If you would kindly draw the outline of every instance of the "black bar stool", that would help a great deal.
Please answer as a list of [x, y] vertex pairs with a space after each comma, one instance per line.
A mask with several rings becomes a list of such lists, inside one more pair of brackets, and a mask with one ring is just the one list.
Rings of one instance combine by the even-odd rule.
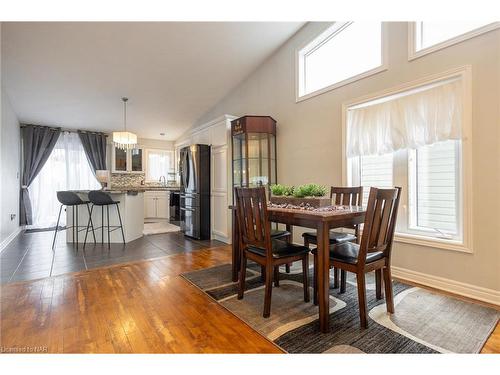
[[[90, 201], [83, 201], [76, 193], [69, 191], [57, 191], [57, 198], [61, 204], [60, 208], [53, 240], [52, 249], [54, 249], [57, 234], [59, 227], [60, 218], [63, 206], [69, 207], [73, 207], [72, 212], [72, 226], [64, 228], [63, 230], [72, 229], [72, 242], [75, 243], [75, 237], [77, 248], [78, 246], [78, 233], [83, 230], [86, 230], [86, 236], [88, 234], [89, 224], [92, 229], [95, 244], [96, 240], [95, 235], [93, 224], [91, 220], [91, 212], [89, 206]], [[78, 207], [81, 205], [86, 205], [89, 215], [89, 223], [85, 226], [78, 226]]]
[[[123, 229], [122, 221], [119, 208], [119, 201], [114, 201], [109, 194], [99, 190], [90, 191], [88, 195], [89, 200], [92, 204], [90, 211], [90, 215], [84, 242], [84, 248], [85, 248], [88, 231], [91, 224], [91, 218], [94, 206], [101, 206], [101, 226], [94, 229], [101, 229], [102, 239], [102, 244], [104, 244], [104, 207], [106, 207], [107, 212], [107, 216], [108, 248], [110, 248], [110, 232], [111, 232], [120, 228], [121, 230], [123, 242], [125, 245], [125, 239]], [[109, 205], [116, 205], [120, 226], [110, 226], [109, 215]]]

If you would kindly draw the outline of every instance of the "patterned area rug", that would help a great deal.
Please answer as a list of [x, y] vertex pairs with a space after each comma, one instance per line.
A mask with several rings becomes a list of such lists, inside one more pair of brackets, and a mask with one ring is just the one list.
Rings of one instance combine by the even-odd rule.
[[260, 276], [260, 267], [255, 264], [250, 264], [247, 273], [247, 289], [243, 300], [237, 300], [237, 284], [231, 282], [231, 266], [226, 264], [187, 273], [181, 275], [259, 332], [290, 353], [479, 353], [500, 318], [499, 311], [438, 294], [423, 289], [398, 282], [393, 283], [395, 298], [395, 315], [386, 314], [385, 300], [375, 300], [374, 274], [367, 274], [367, 299], [369, 315], [369, 328], [360, 329], [355, 275], [348, 273], [346, 293], [341, 294], [330, 285], [330, 334], [319, 333], [318, 308], [311, 303], [304, 303], [300, 270], [294, 266], [290, 274], [280, 272], [280, 288], [273, 287], [272, 296], [271, 316], [266, 319], [262, 317], [264, 289]]

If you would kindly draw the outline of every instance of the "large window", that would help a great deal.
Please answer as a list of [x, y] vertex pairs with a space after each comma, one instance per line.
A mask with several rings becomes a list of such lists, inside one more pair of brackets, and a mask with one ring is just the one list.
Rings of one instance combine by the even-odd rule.
[[297, 83], [297, 100], [301, 100], [375, 73], [384, 69], [384, 62], [382, 30], [382, 22], [336, 22], [324, 32], [297, 52]]
[[409, 30], [410, 58], [415, 58], [460, 42], [500, 27], [500, 22], [487, 23], [487, 22], [475, 20], [461, 21], [434, 22], [428, 21], [413, 22], [409, 24]]
[[174, 164], [173, 155], [173, 151], [162, 150], [146, 149], [146, 180], [158, 182], [162, 175], [166, 179], [169, 172], [172, 172]]
[[[57, 142], [49, 158], [40, 172], [29, 187], [29, 192], [32, 204], [33, 218], [33, 223], [31, 228], [50, 228], [56, 226], [60, 203], [57, 199], [56, 192], [66, 190], [93, 190], [102, 188], [92, 171], [80, 140], [77, 133], [63, 132], [59, 137]], [[64, 226], [66, 222], [66, 216], [63, 211], [59, 225]]]
[[470, 136], [470, 120], [466, 120], [471, 101], [466, 99], [470, 70], [461, 69], [448, 75], [413, 85], [405, 85], [404, 89], [391, 91], [383, 96], [378, 96], [345, 106], [345, 127], [346, 171], [347, 183], [352, 186], [364, 186], [363, 201], [366, 206], [370, 187], [386, 188], [400, 185], [403, 189], [396, 230], [396, 240], [463, 251], [470, 251], [470, 214], [468, 186], [470, 179], [468, 152], [463, 139]]

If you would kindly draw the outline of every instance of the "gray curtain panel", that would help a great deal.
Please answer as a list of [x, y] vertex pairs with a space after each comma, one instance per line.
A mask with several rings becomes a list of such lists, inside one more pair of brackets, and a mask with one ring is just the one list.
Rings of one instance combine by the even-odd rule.
[[81, 141], [88, 160], [95, 175], [96, 170], [106, 170], [106, 135], [102, 133], [92, 133], [88, 132], [78, 131], [78, 134]]
[[20, 209], [20, 221], [21, 225], [28, 225], [32, 224], [32, 208], [29, 195], [28, 188], [40, 171], [48, 159], [60, 135], [60, 129], [39, 126], [23, 125], [21, 128], [21, 137], [23, 158], [22, 165], [22, 169]]

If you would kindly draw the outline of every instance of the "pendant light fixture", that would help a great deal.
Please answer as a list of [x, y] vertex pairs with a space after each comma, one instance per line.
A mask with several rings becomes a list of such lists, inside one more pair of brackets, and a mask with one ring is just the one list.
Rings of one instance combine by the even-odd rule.
[[127, 112], [126, 108], [128, 99], [127, 97], [122, 97], [122, 101], [124, 106], [124, 131], [120, 132], [113, 132], [112, 137], [113, 135], [113, 142], [114, 146], [120, 149], [133, 149], [137, 147], [137, 135], [131, 132], [127, 132], [127, 122], [126, 124], [127, 116]]

